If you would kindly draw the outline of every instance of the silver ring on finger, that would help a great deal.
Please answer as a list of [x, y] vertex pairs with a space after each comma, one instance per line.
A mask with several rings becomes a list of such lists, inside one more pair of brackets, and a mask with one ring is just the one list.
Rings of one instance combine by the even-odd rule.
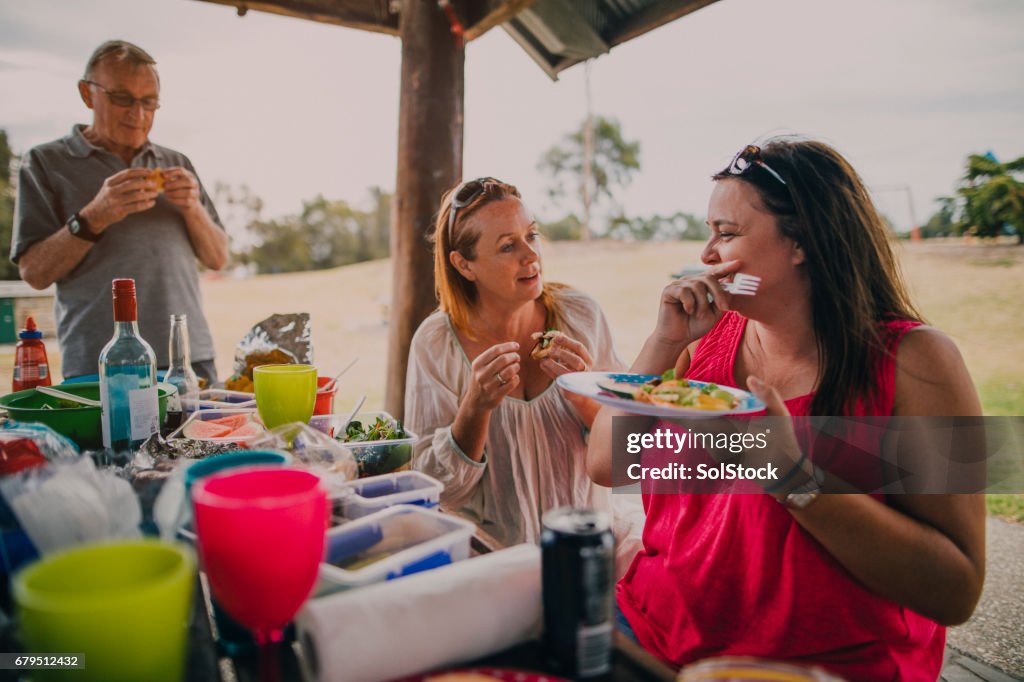
[[504, 386], [509, 382], [501, 376], [500, 372], [496, 372], [495, 375], [496, 380], [498, 381], [499, 385]]

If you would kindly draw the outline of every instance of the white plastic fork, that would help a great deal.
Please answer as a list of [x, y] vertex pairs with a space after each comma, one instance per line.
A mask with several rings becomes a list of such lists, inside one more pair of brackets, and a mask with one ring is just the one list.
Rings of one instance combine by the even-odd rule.
[[759, 276], [737, 273], [731, 281], [722, 285], [724, 290], [729, 293], [735, 295], [754, 295], [759, 287], [761, 280]]
[[[731, 282], [724, 283], [722, 287], [726, 292], [735, 295], [746, 295], [753, 296], [756, 292], [759, 286], [761, 279], [759, 276], [749, 275], [741, 273], [736, 273]], [[714, 301], [713, 295], [709, 293], [707, 296], [709, 304]]]

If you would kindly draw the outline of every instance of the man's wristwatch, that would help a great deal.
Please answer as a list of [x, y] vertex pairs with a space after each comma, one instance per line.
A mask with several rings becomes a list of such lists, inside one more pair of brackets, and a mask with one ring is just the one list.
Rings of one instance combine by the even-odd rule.
[[101, 237], [103, 233], [96, 233], [91, 230], [89, 224], [81, 214], [76, 212], [68, 220], [66, 224], [70, 234], [81, 239], [96, 243]]
[[812, 464], [812, 476], [810, 480], [789, 492], [786, 497], [780, 500], [781, 504], [787, 508], [801, 510], [805, 509], [813, 503], [821, 494], [825, 476], [822, 470]]

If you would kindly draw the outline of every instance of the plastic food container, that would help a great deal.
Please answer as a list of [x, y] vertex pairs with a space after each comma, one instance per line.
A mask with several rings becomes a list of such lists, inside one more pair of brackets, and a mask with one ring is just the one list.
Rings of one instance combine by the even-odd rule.
[[199, 405], [200, 409], [229, 409], [256, 408], [256, 401], [253, 393], [242, 392], [223, 389], [206, 389], [199, 392]]
[[[346, 415], [333, 414], [329, 415], [314, 415], [309, 422], [310, 426], [314, 427], [341, 442], [352, 451], [360, 470], [360, 476], [373, 476], [393, 472], [409, 464], [412, 457], [413, 447], [418, 439], [417, 435], [405, 429], [406, 437], [399, 439], [367, 441], [355, 441], [345, 442], [343, 438]], [[387, 412], [367, 412], [357, 414], [352, 420], [365, 426], [374, 423], [379, 417], [393, 426], [397, 424], [397, 420]]]
[[438, 506], [443, 485], [437, 480], [418, 471], [404, 471], [345, 482], [335, 487], [330, 496], [333, 501], [335, 515], [345, 519], [357, 519], [390, 507], [401, 504], [432, 508]]
[[319, 577], [314, 596], [320, 596], [336, 591], [389, 580], [435, 568], [468, 558], [470, 551], [470, 539], [475, 529], [473, 524], [457, 517], [411, 505], [397, 505], [328, 531], [326, 538], [325, 562], [321, 563]]
[[[232, 409], [211, 408], [194, 411], [182, 425], [168, 436], [168, 440], [179, 438], [187, 438], [218, 443], [233, 443], [244, 445], [264, 435], [267, 432], [259, 420], [255, 409]], [[226, 425], [233, 426], [231, 431], [218, 435], [216, 433], [218, 424], [209, 424], [217, 420], [226, 420]]]

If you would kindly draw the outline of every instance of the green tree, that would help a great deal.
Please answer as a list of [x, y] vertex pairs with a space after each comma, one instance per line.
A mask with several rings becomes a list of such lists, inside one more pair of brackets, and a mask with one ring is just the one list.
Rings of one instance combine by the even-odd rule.
[[0, 128], [0, 242], [5, 250], [0, 256], [0, 280], [16, 280], [21, 278], [17, 266], [10, 261], [9, 256], [10, 247], [13, 237], [14, 193], [13, 176], [18, 158], [10, 148], [6, 131]]
[[627, 186], [631, 182], [633, 173], [640, 169], [640, 142], [628, 140], [624, 137], [620, 123], [616, 120], [598, 116], [592, 119], [592, 148], [590, 152], [590, 174], [586, 172], [584, 159], [588, 157], [586, 146], [587, 134], [587, 121], [583, 123], [579, 130], [565, 135], [560, 145], [555, 145], [545, 152], [538, 164], [538, 169], [550, 175], [553, 181], [548, 194], [557, 204], [571, 196], [579, 196], [584, 218], [581, 225], [582, 239], [588, 238], [591, 227], [588, 223], [592, 205], [599, 205], [604, 200], [614, 204], [614, 191], [618, 188]]
[[306, 201], [300, 214], [268, 221], [256, 220], [249, 224], [249, 241], [254, 244], [246, 255], [248, 262], [254, 263], [260, 273], [288, 272], [332, 268], [357, 262], [387, 257], [389, 253], [389, 242], [391, 194], [377, 187], [370, 189], [372, 205], [369, 211], [359, 210], [345, 201], [329, 200], [322, 196]]
[[303, 271], [313, 269], [309, 246], [306, 242], [297, 218], [293, 216], [266, 221], [260, 220], [250, 223], [249, 228], [255, 236], [257, 243], [249, 252], [249, 261], [255, 264], [260, 274]]
[[579, 240], [581, 237], [581, 223], [578, 217], [574, 214], [569, 214], [560, 220], [552, 223], [544, 223], [540, 225], [540, 231], [546, 238], [552, 241], [562, 241]]
[[367, 236], [368, 250], [371, 259], [387, 258], [390, 254], [390, 242], [392, 194], [380, 187], [374, 185], [369, 191], [373, 206], [364, 216], [363, 230]]
[[646, 218], [642, 217], [631, 218], [621, 215], [613, 217], [609, 225], [608, 236], [625, 241], [651, 241], [706, 240], [710, 230], [701, 218], [680, 211], [670, 216], [654, 215]]
[[990, 154], [968, 156], [966, 172], [957, 191], [961, 201], [958, 231], [979, 236], [998, 236], [1012, 229], [1016, 232], [1018, 243], [1024, 243], [1024, 175], [1024, 157], [1001, 164]]
[[215, 183], [212, 198], [229, 238], [230, 255], [232, 263], [246, 265], [250, 262], [251, 252], [254, 246], [254, 233], [250, 226], [260, 221], [263, 208], [263, 200], [253, 193], [246, 183], [236, 187], [219, 181]]
[[939, 208], [928, 220], [925, 224], [921, 226], [921, 235], [924, 239], [950, 236], [956, 232], [956, 210], [954, 197], [940, 197], [937, 201]]

